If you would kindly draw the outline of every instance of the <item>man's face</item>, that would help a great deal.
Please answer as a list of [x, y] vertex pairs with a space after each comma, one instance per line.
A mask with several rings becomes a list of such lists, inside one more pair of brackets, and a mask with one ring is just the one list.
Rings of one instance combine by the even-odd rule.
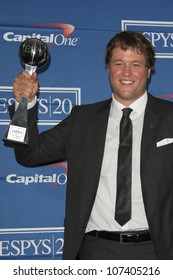
[[115, 99], [126, 106], [129, 106], [133, 102], [143, 95], [147, 87], [147, 83], [150, 76], [151, 69], [146, 66], [146, 59], [143, 54], [139, 54], [132, 49], [123, 50], [119, 47], [113, 49], [112, 54], [112, 58], [111, 56], [110, 62], [107, 67], [108, 69], [109, 77], [114, 96]]

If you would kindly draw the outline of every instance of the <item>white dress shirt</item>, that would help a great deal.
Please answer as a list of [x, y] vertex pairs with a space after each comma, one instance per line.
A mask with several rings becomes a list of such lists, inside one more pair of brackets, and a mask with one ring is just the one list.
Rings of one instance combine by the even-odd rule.
[[86, 232], [94, 230], [119, 231], [125, 231], [144, 230], [148, 229], [148, 224], [145, 213], [141, 189], [140, 166], [141, 139], [143, 126], [144, 114], [147, 101], [147, 91], [145, 94], [129, 106], [134, 110], [130, 115], [132, 121], [133, 129], [132, 165], [132, 216], [130, 221], [121, 227], [114, 219], [115, 213], [116, 189], [117, 163], [119, 139], [119, 126], [122, 115], [122, 110], [124, 106], [112, 97], [112, 103], [108, 123], [104, 153], [99, 184], [94, 204], [88, 224], [86, 230]]

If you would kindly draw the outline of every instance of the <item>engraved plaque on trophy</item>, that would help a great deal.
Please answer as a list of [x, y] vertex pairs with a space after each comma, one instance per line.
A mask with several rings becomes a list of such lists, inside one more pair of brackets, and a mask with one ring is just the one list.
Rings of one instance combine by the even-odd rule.
[[[24, 66], [26, 71], [30, 73], [31, 76], [33, 72], [35, 72], [38, 68], [42, 69], [41, 68], [46, 65], [49, 59], [49, 54], [47, 45], [41, 40], [36, 38], [31, 38], [26, 40], [20, 45], [19, 54], [21, 61]], [[8, 141], [17, 142], [23, 144], [28, 144], [27, 118], [27, 111], [28, 99], [26, 96], [22, 96], [20, 100], [19, 105], [11, 121], [9, 126], [6, 131], [4, 137], [2, 138], [4, 141]]]

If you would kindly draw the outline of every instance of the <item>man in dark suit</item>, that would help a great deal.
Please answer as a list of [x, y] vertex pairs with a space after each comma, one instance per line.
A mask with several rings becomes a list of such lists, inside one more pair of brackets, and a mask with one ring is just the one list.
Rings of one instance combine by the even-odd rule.
[[[112, 90], [112, 98], [99, 103], [75, 107], [72, 111], [70, 116], [53, 128], [38, 135], [36, 123], [37, 115], [36, 96], [38, 89], [38, 82], [36, 72], [31, 76], [24, 70], [14, 79], [13, 90], [17, 102], [23, 94], [28, 96], [29, 104], [28, 115], [29, 147], [23, 147], [16, 144], [15, 149], [16, 161], [25, 166], [33, 166], [67, 160], [68, 164], [68, 178], [66, 198], [64, 249], [63, 258], [68, 259], [173, 259], [173, 103], [153, 97], [147, 91], [147, 86], [154, 64], [154, 49], [150, 42], [139, 32], [125, 31], [114, 36], [107, 45], [106, 63]], [[131, 210], [130, 217], [125, 224], [119, 224], [115, 218], [115, 208], [117, 193], [117, 164], [119, 140], [120, 120], [122, 116], [122, 109], [130, 106], [132, 110], [130, 117], [133, 129], [131, 188]], [[9, 109], [14, 111], [14, 106]]]

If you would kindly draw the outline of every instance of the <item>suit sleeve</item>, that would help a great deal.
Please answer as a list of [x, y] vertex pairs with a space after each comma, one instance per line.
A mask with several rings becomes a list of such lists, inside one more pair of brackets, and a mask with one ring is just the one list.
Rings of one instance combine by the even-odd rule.
[[[19, 164], [30, 167], [53, 163], [53, 162], [57, 162], [66, 160], [66, 138], [68, 130], [69, 123], [70, 121], [70, 117], [68, 117], [59, 124], [52, 128], [46, 131], [39, 134], [37, 124], [37, 104], [32, 109], [28, 110], [28, 131], [29, 145], [25, 146], [20, 144], [14, 144], [14, 148], [16, 160]], [[12, 115], [12, 113], [9, 114]]]

